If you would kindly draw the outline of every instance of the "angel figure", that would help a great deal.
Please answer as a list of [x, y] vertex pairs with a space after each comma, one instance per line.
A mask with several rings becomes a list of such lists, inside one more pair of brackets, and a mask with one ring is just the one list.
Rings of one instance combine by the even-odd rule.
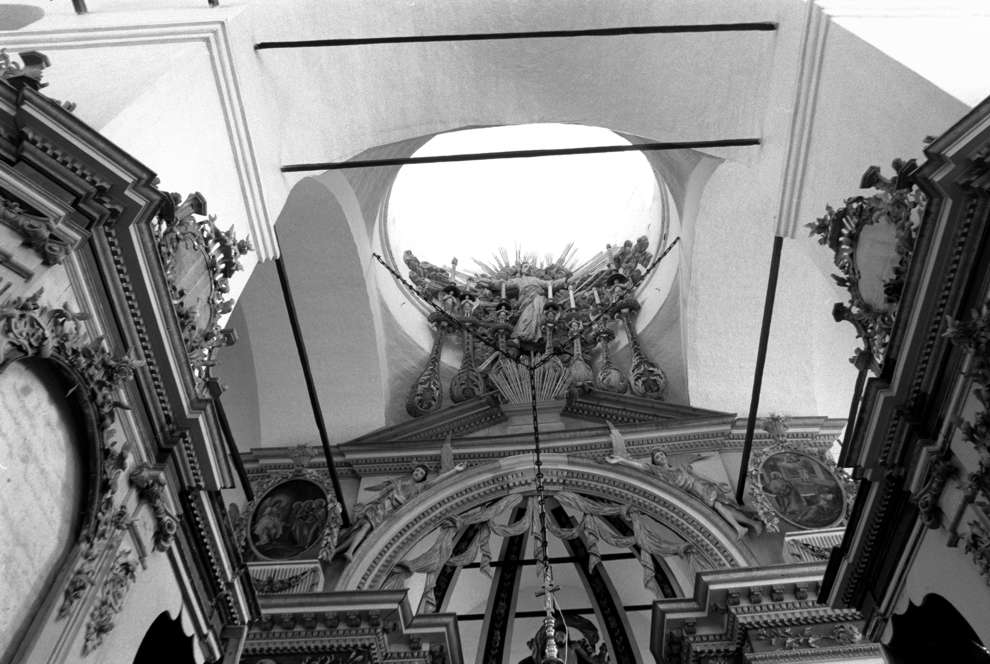
[[451, 476], [466, 469], [464, 463], [455, 464], [449, 434], [441, 452], [441, 471], [436, 477], [429, 479], [430, 469], [422, 463], [413, 467], [409, 475], [393, 479], [368, 487], [369, 490], [379, 492], [377, 497], [366, 503], [356, 503], [354, 510], [354, 522], [337, 543], [336, 552], [344, 551], [343, 556], [349, 562], [357, 549], [371, 531], [385, 521], [390, 514], [420, 494]]
[[673, 465], [663, 450], [654, 450], [649, 463], [634, 460], [628, 454], [623, 436], [611, 423], [607, 421], [613, 446], [613, 453], [604, 458], [607, 463], [621, 465], [643, 471], [694, 496], [716, 511], [722, 518], [734, 528], [739, 540], [747, 534], [747, 528], [760, 535], [764, 525], [750, 508], [736, 504], [729, 486], [704, 477], [691, 468], [693, 463]]

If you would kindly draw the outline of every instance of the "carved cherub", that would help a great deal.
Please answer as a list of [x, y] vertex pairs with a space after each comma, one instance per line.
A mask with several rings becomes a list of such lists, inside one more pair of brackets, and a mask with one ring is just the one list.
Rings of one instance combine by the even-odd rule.
[[627, 453], [624, 436], [608, 421], [613, 447], [613, 453], [605, 457], [605, 462], [625, 466], [643, 471], [694, 496], [716, 511], [722, 518], [734, 528], [739, 539], [747, 534], [747, 528], [759, 535], [763, 529], [763, 524], [748, 506], [741, 506], [735, 503], [728, 485], [722, 484], [700, 475], [691, 466], [698, 458], [687, 464], [673, 465], [663, 450], [654, 451], [651, 458], [652, 464], [633, 460]]
[[413, 467], [409, 475], [393, 479], [368, 487], [372, 491], [379, 491], [378, 496], [368, 502], [355, 505], [353, 525], [343, 534], [336, 547], [338, 553], [343, 549], [343, 556], [347, 561], [351, 560], [356, 550], [374, 528], [380, 525], [393, 512], [423, 492], [453, 475], [464, 470], [466, 466], [462, 463], [454, 465], [451, 438], [449, 434], [441, 450], [440, 474], [429, 480], [430, 469], [422, 463]]

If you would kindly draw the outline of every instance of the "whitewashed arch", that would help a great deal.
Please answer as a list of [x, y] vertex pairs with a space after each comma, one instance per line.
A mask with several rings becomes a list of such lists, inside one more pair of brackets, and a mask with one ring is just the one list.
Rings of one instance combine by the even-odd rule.
[[[670, 528], [694, 546], [697, 555], [713, 568], [740, 567], [757, 564], [755, 558], [745, 545], [735, 539], [736, 534], [716, 513], [696, 499], [674, 487], [660, 483], [637, 471], [558, 454], [546, 454], [543, 469], [548, 493], [565, 490], [628, 505], [637, 509]], [[417, 543], [439, 526], [442, 520], [502, 496], [532, 491], [534, 481], [533, 457], [527, 454], [508, 457], [498, 461], [471, 468], [410, 501], [371, 533], [359, 549], [337, 584], [337, 590], [367, 590], [379, 588], [393, 567]]]

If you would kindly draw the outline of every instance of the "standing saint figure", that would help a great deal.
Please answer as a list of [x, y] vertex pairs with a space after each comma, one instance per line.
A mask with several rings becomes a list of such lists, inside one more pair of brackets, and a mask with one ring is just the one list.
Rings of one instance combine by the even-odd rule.
[[337, 552], [344, 550], [344, 557], [347, 561], [351, 560], [356, 549], [364, 540], [373, 528], [380, 526], [391, 513], [435, 484], [464, 469], [466, 464], [460, 463], [428, 481], [429, 469], [421, 464], [414, 467], [409, 475], [394, 479], [389, 479], [382, 483], [367, 488], [373, 491], [380, 491], [377, 497], [367, 503], [355, 505], [354, 523], [343, 536], [337, 545]]
[[625, 451], [625, 442], [621, 434], [611, 423], [607, 422], [610, 429], [614, 453], [605, 457], [606, 463], [623, 465], [643, 471], [696, 497], [713, 509], [728, 523], [734, 528], [739, 540], [747, 534], [747, 528], [760, 535], [764, 525], [748, 507], [736, 505], [729, 486], [701, 476], [689, 465], [673, 465], [663, 450], [654, 451], [651, 458], [652, 464], [633, 460]]
[[519, 266], [517, 275], [505, 280], [491, 280], [479, 281], [480, 284], [494, 291], [504, 287], [516, 287], [519, 291], [517, 302], [519, 317], [513, 329], [511, 338], [532, 342], [540, 341], [543, 337], [544, 307], [547, 302], [547, 290], [554, 287], [564, 287], [567, 279], [547, 280], [534, 276], [531, 264], [524, 260]]

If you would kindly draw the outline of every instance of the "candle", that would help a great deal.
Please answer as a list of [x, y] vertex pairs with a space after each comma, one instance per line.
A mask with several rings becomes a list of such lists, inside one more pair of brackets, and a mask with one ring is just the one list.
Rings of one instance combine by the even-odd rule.
[[596, 304], [599, 305], [601, 304], [600, 298], [596, 287], [593, 290], [594, 299]]
[[573, 293], [573, 289], [569, 288], [568, 290], [570, 307], [571, 309], [575, 309], [576, 308], [574, 295]]
[[505, 300], [506, 298], [506, 286], [504, 282], [502, 282], [501, 287], [501, 299]]
[[552, 300], [553, 298], [552, 281], [548, 281], [547, 283], [548, 287], [548, 299]]

